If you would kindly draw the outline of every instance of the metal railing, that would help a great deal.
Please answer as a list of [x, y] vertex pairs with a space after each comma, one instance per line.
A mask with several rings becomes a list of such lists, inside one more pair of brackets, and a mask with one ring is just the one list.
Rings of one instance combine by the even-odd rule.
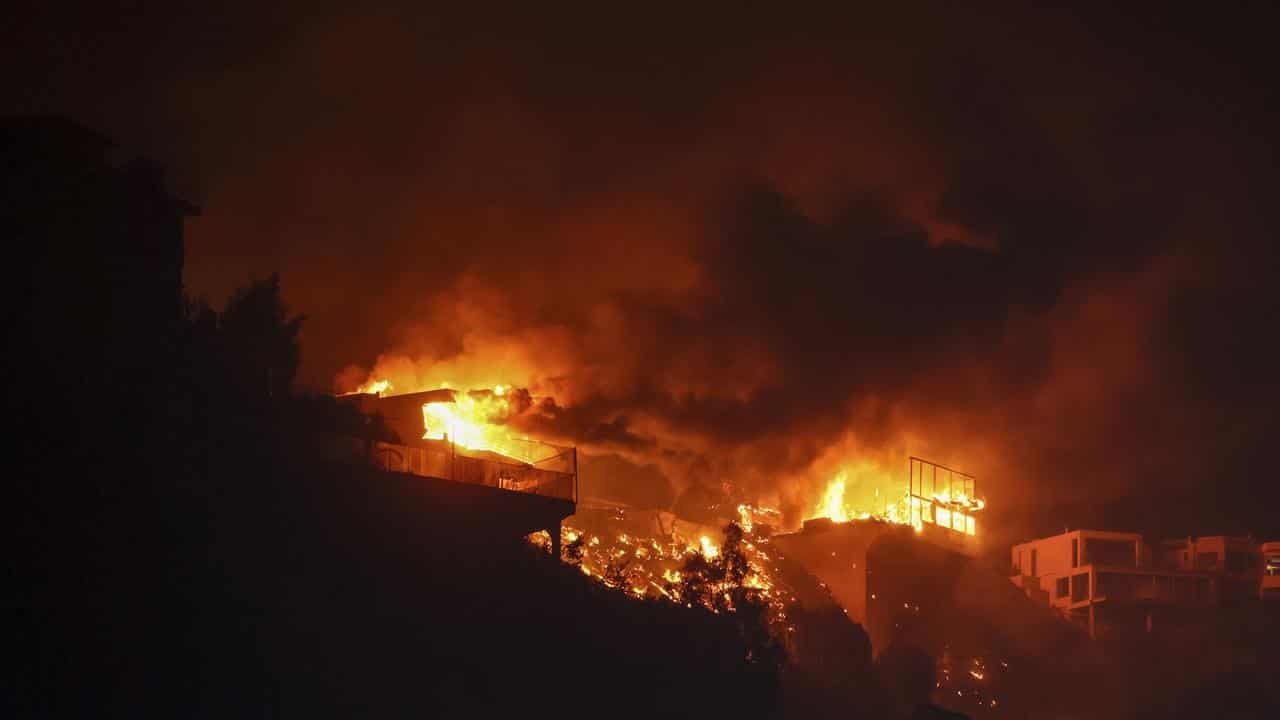
[[971, 475], [912, 455], [909, 459], [909, 482], [908, 499], [911, 523], [918, 528], [923, 524], [930, 524], [951, 530], [963, 536], [976, 536], [977, 524], [974, 513], [982, 507], [977, 495], [977, 479]]
[[408, 446], [382, 442], [372, 443], [371, 460], [380, 469], [491, 487], [518, 492], [558, 498], [578, 502], [577, 448], [556, 446], [535, 441], [521, 441], [530, 444], [520, 459], [488, 451], [472, 451], [444, 440], [428, 441], [422, 445]]

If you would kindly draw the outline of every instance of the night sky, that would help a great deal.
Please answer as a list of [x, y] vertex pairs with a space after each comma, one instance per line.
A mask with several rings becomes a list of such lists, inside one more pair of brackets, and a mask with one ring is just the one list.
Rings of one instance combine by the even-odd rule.
[[960, 467], [982, 477], [992, 523], [1014, 537], [1085, 525], [1176, 534], [1250, 531], [1280, 539], [1280, 487], [1270, 458], [1277, 428], [1276, 169], [1274, 80], [1264, 71], [1275, 18], [1205, 6], [1102, 15], [957, 5], [848, 9], [837, 15], [775, 3], [697, 10], [648, 4], [436, 10], [421, 2], [375, 12], [351, 3], [232, 3], [211, 13], [204, 2], [153, 7], [26, 8], [4, 22], [0, 61], [5, 113], [64, 113], [116, 139], [122, 154], [149, 154], [167, 165], [172, 187], [204, 208], [187, 226], [188, 291], [218, 304], [246, 280], [279, 270], [290, 306], [305, 315], [302, 380], [314, 390], [349, 390], [373, 374], [429, 385], [517, 384], [544, 401], [516, 422], [549, 438], [574, 441], [598, 457], [607, 492], [636, 503], [664, 503], [691, 486], [724, 482], [796, 514], [838, 463], [865, 457], [898, 473], [909, 452]]

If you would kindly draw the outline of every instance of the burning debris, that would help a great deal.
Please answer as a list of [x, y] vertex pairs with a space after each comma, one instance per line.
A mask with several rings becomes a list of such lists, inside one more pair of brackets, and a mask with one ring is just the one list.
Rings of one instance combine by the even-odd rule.
[[1008, 677], [1009, 661], [1001, 660], [990, 666], [983, 656], [961, 657], [948, 648], [944, 648], [936, 663], [937, 680], [935, 696], [939, 699], [946, 698], [949, 705], [973, 714], [978, 717], [1002, 716], [1001, 703], [996, 693], [1013, 681]]
[[[782, 640], [789, 631], [786, 608], [796, 600], [793, 590], [778, 579], [777, 565], [767, 550], [769, 530], [780, 516], [776, 510], [745, 505], [739, 507], [739, 520], [728, 524], [718, 540], [705, 533], [690, 537], [673, 530], [644, 536], [627, 533], [591, 533], [567, 524], [561, 529], [564, 559], [598, 582], [638, 598], [652, 598], [692, 607], [700, 606], [715, 613], [734, 612], [748, 607], [765, 609], [770, 633]], [[545, 531], [529, 535], [531, 544], [549, 549], [551, 539]]]
[[[783, 648], [801, 647], [796, 627], [803, 624], [797, 608], [807, 607], [798, 596], [819, 593], [835, 606], [832, 590], [813, 577], [815, 587], [799, 591], [806, 581], [783, 571], [797, 561], [782, 557], [771, 539], [784, 527], [780, 511], [746, 502], [736, 507], [735, 518], [721, 529], [677, 519], [668, 513], [657, 513], [651, 526], [624, 507], [590, 507], [583, 505], [560, 528], [561, 559], [595, 582], [633, 598], [700, 608], [729, 617], [744, 631], [757, 634], [751, 653], [781, 659]], [[976, 535], [975, 513], [984, 507], [971, 477], [912, 458], [912, 477], [905, 492], [891, 491], [895, 484], [880, 467], [866, 462], [847, 465], [833, 476], [815, 502], [806, 525], [819, 520], [828, 524], [898, 526], [928, 535], [929, 525], [952, 531], [946, 534], [962, 539]], [[391, 415], [392, 424], [418, 444], [446, 443], [457, 447], [456, 458], [484, 455], [491, 461], [525, 461], [528, 440], [515, 436], [519, 422], [510, 422], [533, 403], [527, 391], [504, 385], [469, 391], [442, 388], [404, 395], [383, 396], [393, 385], [380, 379], [359, 388]], [[959, 663], [946, 655], [940, 661], [940, 689], [994, 708], [995, 700], [982, 688], [990, 685], [992, 671], [980, 657]], [[829, 561], [854, 574], [865, 572], [865, 556], [832, 553]], [[845, 604], [839, 609], [853, 622], [865, 622], [865, 607]], [[554, 545], [546, 530], [528, 536], [533, 545], [549, 550]], [[919, 613], [920, 605], [907, 602], [903, 609]]]

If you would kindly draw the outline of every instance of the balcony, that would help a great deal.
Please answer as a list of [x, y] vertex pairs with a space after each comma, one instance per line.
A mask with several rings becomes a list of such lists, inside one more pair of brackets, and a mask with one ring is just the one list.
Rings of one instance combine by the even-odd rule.
[[521, 446], [512, 452], [524, 456], [519, 458], [487, 450], [474, 450], [443, 440], [422, 440], [413, 446], [379, 442], [373, 443], [370, 458], [374, 466], [386, 471], [407, 473], [422, 476], [577, 502], [578, 481], [576, 448], [558, 446], [535, 441], [522, 441]]

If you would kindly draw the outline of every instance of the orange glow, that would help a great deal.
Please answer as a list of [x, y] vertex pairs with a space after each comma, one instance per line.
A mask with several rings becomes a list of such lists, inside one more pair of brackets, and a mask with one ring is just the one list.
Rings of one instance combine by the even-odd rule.
[[[624, 533], [598, 535], [564, 525], [562, 529], [562, 541], [580, 543], [576, 560], [582, 573], [605, 586], [637, 598], [646, 597], [676, 602], [688, 602], [679, 589], [681, 584], [690, 580], [683, 571], [689, 559], [699, 557], [711, 563], [722, 559], [723, 549], [711, 535], [685, 537], [676, 533], [642, 537]], [[745, 531], [740, 547], [748, 567], [740, 585], [768, 604], [771, 632], [788, 632], [786, 606], [796, 601], [794, 591], [776, 578], [777, 570], [762, 547], [769, 539]], [[734, 611], [731, 588], [723, 579], [710, 585], [692, 601], [714, 612]], [[545, 549], [550, 547], [550, 538], [544, 530], [527, 536], [530, 542]], [[746, 506], [749, 512], [757, 517], [768, 517], [777, 511]]]
[[[977, 536], [976, 513], [985, 507], [985, 500], [960, 493], [952, 495], [945, 492], [926, 497], [911, 495], [902, 488], [902, 484], [891, 479], [890, 475], [871, 463], [861, 462], [844, 467], [828, 482], [807, 519], [829, 518], [835, 522], [845, 522], [859, 520], [872, 520], [912, 526], [917, 532], [922, 531], [924, 524], [935, 524], [968, 536]], [[883, 496], [897, 499], [886, 502], [880, 498], [882, 488], [891, 488]]]
[[849, 497], [849, 470], [840, 470], [827, 485], [814, 510], [807, 519], [828, 518], [835, 522], [847, 522], [853, 520], [874, 520], [912, 526], [920, 531], [919, 512], [909, 512], [910, 507], [908, 494], [904, 491], [898, 500], [883, 503], [880, 499], [880, 484], [893, 484], [874, 466], [863, 464], [854, 467], [862, 485], [871, 484], [875, 486], [872, 493], [872, 499], [859, 503]]
[[384, 379], [382, 380], [371, 380], [357, 388], [356, 393], [365, 394], [375, 394], [379, 395], [392, 389], [391, 383]]
[[[530, 461], [534, 458], [525, 457], [531, 450], [505, 426], [498, 422], [511, 412], [506, 386], [498, 385], [489, 392], [456, 392], [454, 402], [432, 402], [423, 405], [424, 439], [448, 440], [468, 449], [493, 451], [509, 457]], [[442, 388], [447, 388], [447, 384], [442, 384]]]
[[825, 517], [837, 522], [847, 522], [850, 518], [845, 506], [844, 499], [846, 480], [846, 473], [842, 471], [831, 480], [827, 487], [815, 513], [815, 517]]
[[969, 511], [975, 511], [982, 510], [985, 506], [985, 500], [978, 498], [970, 498], [963, 493], [958, 493], [954, 497], [946, 492], [933, 494], [933, 499], [941, 503], [962, 508]]
[[920, 515], [922, 522], [933, 523], [970, 536], [976, 536], [976, 519], [973, 514], [985, 508], [985, 500], [978, 498], [970, 498], [962, 493], [953, 496], [944, 492], [935, 494], [928, 498], [912, 498], [913, 507], [917, 504], [922, 505]]
[[720, 553], [717, 547], [710, 539], [710, 538], [704, 535], [700, 539], [700, 547], [702, 555], [709, 560], [715, 557]]

